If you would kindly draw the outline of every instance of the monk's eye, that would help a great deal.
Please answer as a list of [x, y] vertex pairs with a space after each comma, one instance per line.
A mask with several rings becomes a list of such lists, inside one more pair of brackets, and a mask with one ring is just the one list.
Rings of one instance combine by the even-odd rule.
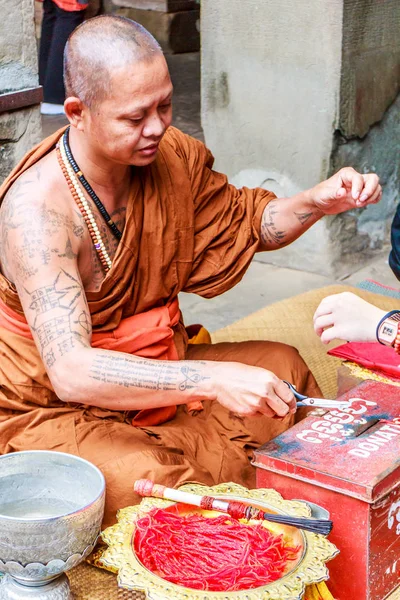
[[164, 111], [168, 110], [171, 106], [171, 103], [167, 103], [169, 104], [164, 104], [159, 106], [159, 109]]
[[130, 122], [134, 124], [138, 124], [142, 122], [144, 117], [135, 117], [137, 118], [133, 118], [129, 119]]

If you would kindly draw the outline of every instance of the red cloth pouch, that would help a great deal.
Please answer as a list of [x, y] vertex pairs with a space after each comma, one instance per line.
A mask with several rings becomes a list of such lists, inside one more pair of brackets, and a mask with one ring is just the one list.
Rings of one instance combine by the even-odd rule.
[[329, 355], [337, 357], [354, 362], [362, 366], [393, 378], [400, 379], [400, 356], [396, 353], [392, 347], [385, 346], [375, 342], [368, 343], [356, 342], [349, 342], [328, 351]]

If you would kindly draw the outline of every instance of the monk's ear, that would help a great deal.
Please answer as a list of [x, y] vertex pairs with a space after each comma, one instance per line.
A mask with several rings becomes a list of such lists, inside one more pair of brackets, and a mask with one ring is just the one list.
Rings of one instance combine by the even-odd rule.
[[87, 107], [83, 104], [79, 98], [72, 96], [66, 99], [64, 103], [64, 108], [66, 116], [71, 124], [72, 125], [79, 130], [83, 130], [83, 114]]

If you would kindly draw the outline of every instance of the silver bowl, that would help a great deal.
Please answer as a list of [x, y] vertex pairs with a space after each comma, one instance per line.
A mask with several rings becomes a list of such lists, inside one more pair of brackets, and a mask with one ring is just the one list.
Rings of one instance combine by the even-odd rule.
[[64, 572], [76, 566], [93, 550], [99, 534], [104, 511], [105, 487], [104, 477], [99, 469], [87, 461], [69, 454], [49, 451], [26, 451], [0, 456], [0, 572], [8, 574], [0, 580], [0, 600], [14, 600], [28, 598], [64, 600], [70, 598], [69, 586]]

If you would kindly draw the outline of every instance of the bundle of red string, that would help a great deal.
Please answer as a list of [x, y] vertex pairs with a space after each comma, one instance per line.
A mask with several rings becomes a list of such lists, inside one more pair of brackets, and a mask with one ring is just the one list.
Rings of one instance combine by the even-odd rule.
[[137, 556], [145, 567], [169, 582], [188, 588], [215, 591], [234, 591], [259, 587], [279, 579], [286, 572], [289, 562], [295, 560], [299, 555], [300, 547], [292, 547], [284, 543], [283, 535], [275, 535], [260, 523], [248, 525], [226, 516], [211, 518], [195, 514], [184, 516], [160, 509], [156, 509], [137, 521], [134, 539], [134, 548]]

